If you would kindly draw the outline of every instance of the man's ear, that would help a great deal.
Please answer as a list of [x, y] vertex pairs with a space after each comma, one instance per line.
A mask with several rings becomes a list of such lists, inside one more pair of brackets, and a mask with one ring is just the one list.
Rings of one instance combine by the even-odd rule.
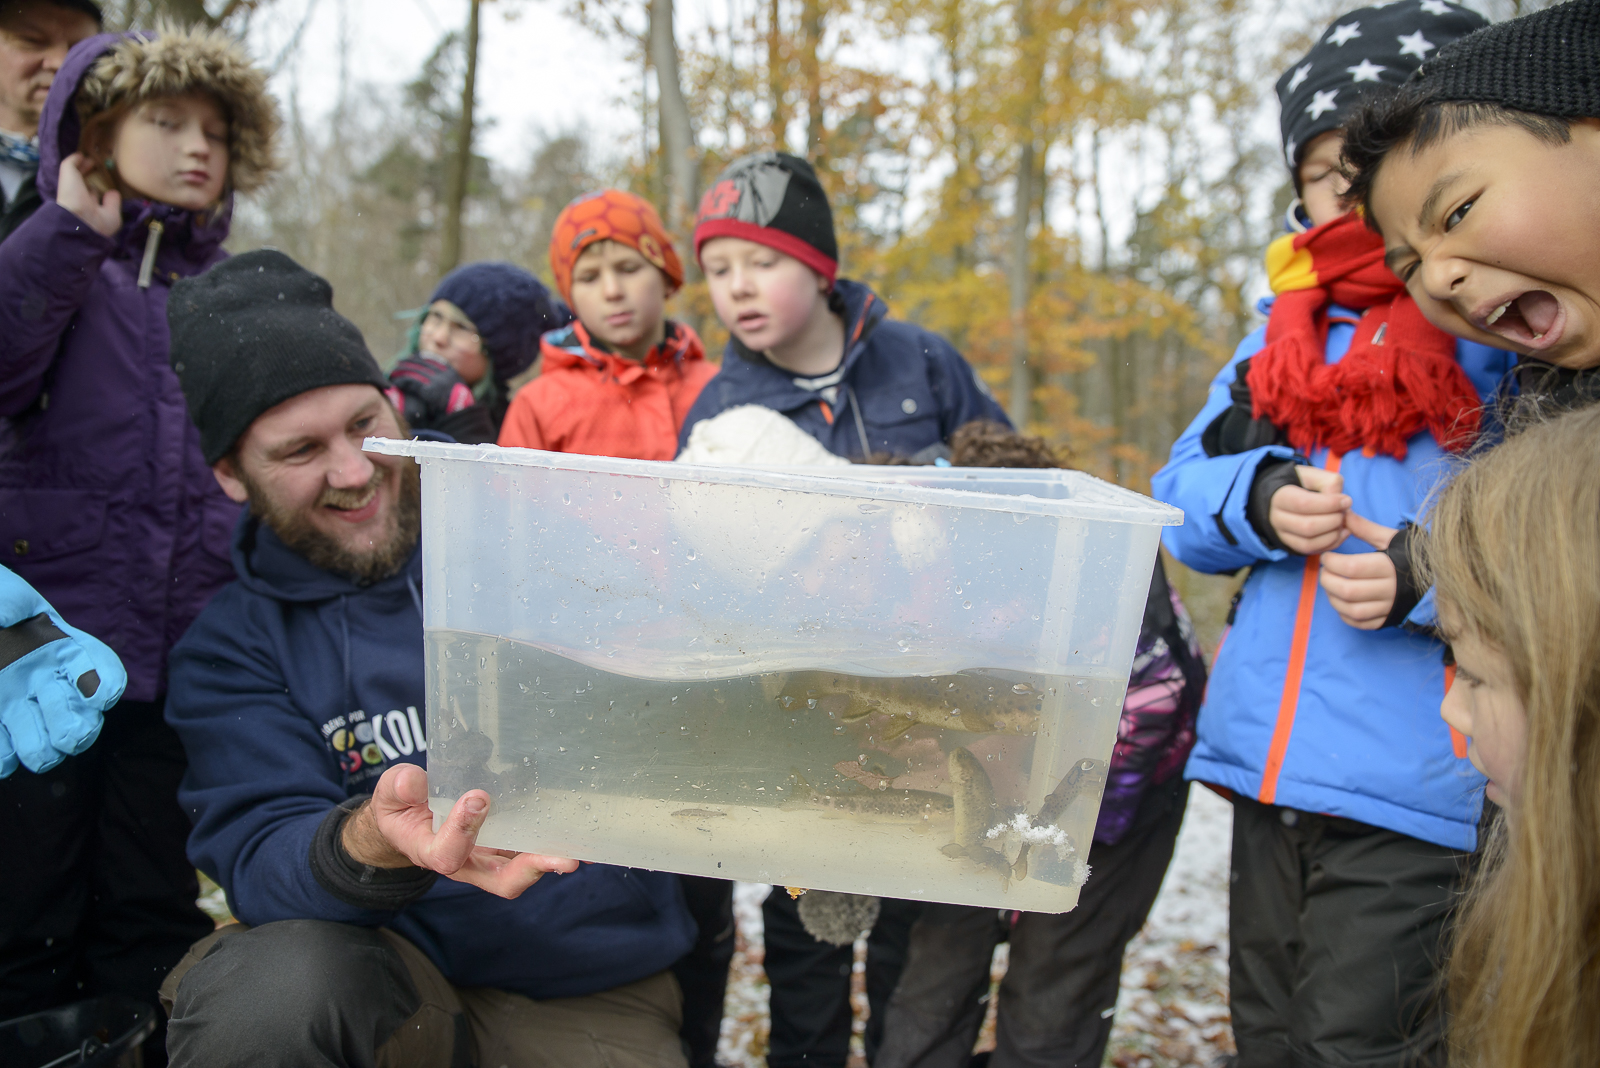
[[233, 454], [228, 454], [212, 465], [213, 474], [225, 494], [232, 500], [238, 503], [246, 503], [248, 499], [248, 492], [243, 481], [238, 478], [235, 465], [236, 461]]

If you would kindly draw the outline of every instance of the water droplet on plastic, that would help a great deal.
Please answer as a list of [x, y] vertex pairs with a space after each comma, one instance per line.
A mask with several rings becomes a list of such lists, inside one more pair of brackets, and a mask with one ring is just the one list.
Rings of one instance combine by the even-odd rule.
[[970, 600], [963, 600], [962, 605], [963, 609], [971, 609], [973, 605]]
[[564, 493], [562, 496], [562, 501], [564, 505], [570, 505], [571, 501], [570, 494]]
[[679, 699], [678, 695], [671, 696], [671, 703], [677, 703]]
[[904, 639], [898, 639], [897, 642], [898, 647], [903, 651], [907, 651], [909, 648], [909, 642]]
[[695, 550], [691, 548], [687, 554], [687, 559], [690, 561], [696, 560], [697, 554]]
[[785, 709], [790, 709], [794, 707], [795, 699], [788, 695], [780, 695], [780, 702]]
[[602, 538], [599, 534], [595, 534], [593, 537], [594, 542], [598, 544], [602, 542]]
[[815, 698], [808, 698], [806, 702], [808, 709], [813, 709], [817, 708], [817, 702]]
[[1030, 685], [1023, 683], [1018, 683], [1011, 687], [1012, 691], [1017, 694], [1028, 694], [1037, 692], [1035, 688]]
[[1081, 692], [1087, 690], [1088, 686], [1087, 680], [1083, 679], [1079, 679], [1074, 681], [1074, 687]]
[[523, 761], [525, 766], [531, 766], [531, 758], [525, 756]]
[[613, 491], [613, 496], [615, 500], [621, 500], [623, 496], [622, 492], [619, 488]]
[[1091, 705], [1095, 707], [1100, 707], [1103, 703], [1103, 698], [1096, 696], [1091, 699]]
[[1028, 520], [1028, 516], [1021, 513], [1013, 513], [1012, 516], [1013, 522], [1020, 525]]

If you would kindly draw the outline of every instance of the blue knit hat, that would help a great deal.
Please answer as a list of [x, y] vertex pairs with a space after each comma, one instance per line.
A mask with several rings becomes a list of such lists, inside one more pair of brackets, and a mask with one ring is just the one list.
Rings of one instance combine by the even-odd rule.
[[553, 295], [529, 272], [508, 262], [482, 262], [463, 265], [443, 277], [428, 303], [444, 300], [456, 305], [473, 322], [494, 368], [493, 379], [502, 385], [530, 367], [538, 355], [541, 335], [569, 323], [573, 317], [567, 306]]

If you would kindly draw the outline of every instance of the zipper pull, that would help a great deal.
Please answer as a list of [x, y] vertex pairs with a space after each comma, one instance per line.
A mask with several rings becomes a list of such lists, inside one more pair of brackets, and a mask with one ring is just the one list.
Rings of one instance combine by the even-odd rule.
[[147, 289], [151, 283], [157, 253], [164, 228], [162, 223], [158, 220], [150, 220], [148, 231], [148, 235], [143, 258], [137, 281], [138, 288]]

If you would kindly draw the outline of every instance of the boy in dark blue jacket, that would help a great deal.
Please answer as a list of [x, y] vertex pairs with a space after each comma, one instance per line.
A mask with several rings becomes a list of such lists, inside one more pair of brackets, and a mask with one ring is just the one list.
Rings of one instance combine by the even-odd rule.
[[977, 419], [1011, 423], [963, 357], [943, 338], [912, 324], [889, 319], [887, 306], [866, 285], [837, 278], [838, 254], [830, 207], [814, 171], [807, 162], [784, 153], [762, 152], [736, 159], [701, 200], [693, 241], [718, 317], [731, 334], [720, 372], [702, 391], [680, 432], [680, 452], [698, 423], [736, 406], [757, 405], [783, 413], [837, 455], [858, 459], [877, 454], [908, 456], [943, 444], [957, 428]]
[[[167, 715], [190, 756], [179, 799], [194, 821], [189, 857], [220, 884], [240, 921], [197, 944], [162, 989], [172, 1009], [169, 1045], [173, 1065], [268, 1064], [684, 1064], [678, 1040], [679, 994], [666, 969], [690, 947], [695, 931], [671, 875], [463, 849], [441, 864], [447, 837], [470, 840], [487, 807], [481, 793], [464, 796], [437, 837], [426, 806], [424, 700], [419, 478], [415, 464], [361, 453], [363, 437], [404, 433], [384, 390], [388, 385], [354, 326], [333, 311], [329, 285], [278, 252], [241, 255], [174, 289], [170, 306], [173, 361], [206, 456], [226, 493], [251, 506], [234, 533], [233, 558], [239, 579], [218, 594], [173, 652]], [[571, 871], [528, 887], [542, 869]]]

